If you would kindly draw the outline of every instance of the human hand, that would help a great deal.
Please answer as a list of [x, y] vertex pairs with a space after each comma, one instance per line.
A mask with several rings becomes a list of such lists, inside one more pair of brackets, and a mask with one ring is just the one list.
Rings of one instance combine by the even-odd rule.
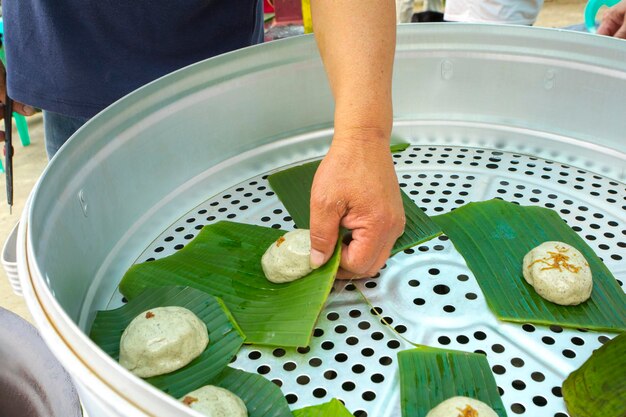
[[352, 231], [352, 241], [342, 247], [340, 278], [356, 278], [374, 275], [384, 264], [396, 240], [403, 232], [405, 220], [401, 196], [389, 148], [393, 117], [391, 88], [396, 37], [395, 6], [393, 0], [317, 0], [311, 3], [315, 35], [335, 102], [334, 124], [335, 132], [331, 148], [316, 172], [311, 191], [311, 266], [319, 266], [328, 260], [336, 244], [340, 225]]
[[311, 215], [310, 220], [311, 242], [311, 266], [317, 267], [325, 263], [333, 253], [338, 237], [340, 225], [352, 231], [352, 241], [342, 246], [341, 263], [338, 278], [361, 278], [375, 275], [386, 261], [396, 240], [404, 232], [405, 218], [400, 191], [388, 143], [380, 135], [367, 132], [354, 139], [335, 138], [328, 153], [321, 163], [314, 178], [311, 193]]
[[612, 36], [617, 38], [626, 39], [626, 0], [622, 0], [616, 5], [608, 9], [603, 18], [597, 32], [600, 35]]
[[[6, 98], [6, 73], [4, 65], [0, 61], [0, 103], [4, 105]], [[25, 116], [29, 116], [34, 114], [35, 112], [34, 108], [19, 102], [13, 101], [13, 111]], [[0, 120], [4, 119], [4, 106], [0, 106]], [[0, 130], [0, 141], [4, 141], [5, 134], [4, 131]]]

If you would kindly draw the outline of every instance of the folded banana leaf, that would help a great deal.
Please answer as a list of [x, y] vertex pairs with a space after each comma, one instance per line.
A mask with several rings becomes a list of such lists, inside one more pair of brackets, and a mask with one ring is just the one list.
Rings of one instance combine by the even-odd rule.
[[221, 374], [243, 344], [245, 337], [241, 330], [226, 307], [220, 299], [193, 288], [172, 286], [147, 289], [120, 308], [114, 310], [98, 311], [90, 332], [90, 338], [114, 359], [119, 360], [120, 339], [124, 330], [135, 317], [143, 312], [156, 307], [173, 306], [185, 307], [191, 311], [206, 324], [209, 334], [209, 344], [203, 353], [186, 366], [174, 372], [145, 379], [149, 383], [177, 398], [204, 385], [208, 384]]
[[[308, 229], [310, 221], [310, 206], [311, 188], [314, 176], [321, 161], [315, 161], [278, 172], [269, 176], [268, 180], [272, 188], [291, 216], [298, 228]], [[392, 255], [431, 239], [441, 234], [441, 229], [402, 191], [401, 193], [406, 219], [406, 224], [404, 234], [398, 238], [392, 250]]]
[[480, 354], [421, 346], [417, 348], [398, 352], [398, 358], [400, 374], [402, 417], [425, 417], [430, 410], [446, 399], [456, 396], [464, 396], [477, 399], [487, 404], [501, 417], [507, 417], [505, 409], [498, 392], [494, 377], [485, 356]]
[[175, 254], [155, 261], [135, 265], [128, 270], [120, 284], [120, 291], [130, 301], [146, 288], [168, 285], [183, 285], [197, 288], [222, 299], [241, 327], [246, 336], [246, 343], [287, 347], [299, 347], [308, 345], [317, 319], [330, 291], [340, 260], [339, 246], [329, 262], [302, 279], [287, 284], [273, 284], [265, 278], [260, 261], [267, 248], [287, 231], [250, 225], [223, 221], [204, 227], [196, 238]]
[[212, 384], [226, 389], [232, 392], [241, 398], [246, 405], [248, 413], [248, 417], [292, 417], [292, 414], [285, 398], [280, 388], [270, 381], [260, 375], [246, 372], [238, 369], [227, 367], [224, 371]]
[[312, 406], [296, 410], [293, 411], [293, 416], [296, 417], [351, 417], [353, 416], [345, 407], [340, 401], [336, 399], [332, 399], [331, 401], [320, 405]]
[[622, 333], [598, 349], [594, 351], [590, 358], [577, 370], [571, 373], [564, 382], [562, 391], [569, 415], [573, 417], [626, 417], [626, 333]]
[[[440, 226], [463, 257], [476, 278], [490, 308], [500, 320], [523, 323], [531, 323], [617, 332], [626, 330], [626, 296], [609, 270], [589, 246], [552, 210], [540, 207], [525, 207], [498, 200], [476, 203], [470, 203], [449, 213], [432, 218]], [[545, 241], [560, 241], [575, 247], [583, 254], [590, 266], [593, 277], [593, 290], [589, 300], [577, 306], [563, 306], [552, 303], [539, 296], [522, 276], [522, 261], [527, 252]]]

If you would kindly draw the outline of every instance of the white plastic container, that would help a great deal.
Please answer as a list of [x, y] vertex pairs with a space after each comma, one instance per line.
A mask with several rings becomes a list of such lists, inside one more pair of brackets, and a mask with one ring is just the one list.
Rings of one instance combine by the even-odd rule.
[[22, 296], [21, 286], [19, 280], [17, 261], [17, 255], [16, 251], [17, 245], [17, 238], [19, 223], [14, 226], [2, 249], [2, 256], [1, 261], [8, 280], [14, 293], [19, 296]]

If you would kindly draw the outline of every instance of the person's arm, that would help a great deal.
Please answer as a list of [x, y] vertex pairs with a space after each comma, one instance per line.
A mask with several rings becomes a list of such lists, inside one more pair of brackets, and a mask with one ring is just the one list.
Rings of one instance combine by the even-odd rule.
[[601, 35], [612, 36], [618, 38], [626, 39], [626, 0], [622, 0], [616, 5], [610, 8], [604, 15], [601, 23], [597, 31], [597, 33]]
[[332, 143], [315, 176], [311, 196], [311, 264], [315, 267], [327, 262], [334, 249], [340, 225], [352, 230], [352, 241], [342, 249], [341, 277], [361, 277], [374, 275], [385, 263], [396, 240], [403, 232], [405, 220], [400, 191], [389, 148], [393, 114], [392, 109], [391, 84], [396, 32], [394, 0], [311, 0], [314, 31], [335, 100], [335, 129]]

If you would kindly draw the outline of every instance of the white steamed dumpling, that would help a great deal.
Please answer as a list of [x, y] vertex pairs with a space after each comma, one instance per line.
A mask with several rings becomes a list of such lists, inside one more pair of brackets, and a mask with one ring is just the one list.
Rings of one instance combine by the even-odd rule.
[[313, 270], [310, 265], [310, 256], [311, 248], [310, 231], [306, 229], [298, 229], [289, 232], [282, 236], [267, 249], [261, 260], [262, 267], [266, 277], [270, 281], [276, 283], [284, 283], [294, 281], [307, 275]]
[[179, 400], [194, 410], [204, 414], [210, 417], [248, 417], [246, 405], [238, 396], [223, 388], [211, 385], [207, 385], [200, 388], [189, 393]]
[[445, 400], [429, 411], [426, 417], [499, 417], [493, 409], [483, 402], [473, 398], [461, 396], [456, 396]]
[[577, 305], [589, 299], [593, 288], [592, 275], [589, 265], [583, 255], [575, 248], [563, 242], [547, 241], [533, 249], [523, 258], [523, 275], [527, 282], [534, 287], [535, 291], [543, 298], [554, 303], [562, 305]]
[[194, 313], [183, 307], [168, 306], [155, 308], [144, 312], [134, 318], [123, 332], [120, 343], [120, 364], [137, 376], [144, 378], [169, 373], [181, 368], [188, 364], [204, 351], [209, 342], [207, 326]]

